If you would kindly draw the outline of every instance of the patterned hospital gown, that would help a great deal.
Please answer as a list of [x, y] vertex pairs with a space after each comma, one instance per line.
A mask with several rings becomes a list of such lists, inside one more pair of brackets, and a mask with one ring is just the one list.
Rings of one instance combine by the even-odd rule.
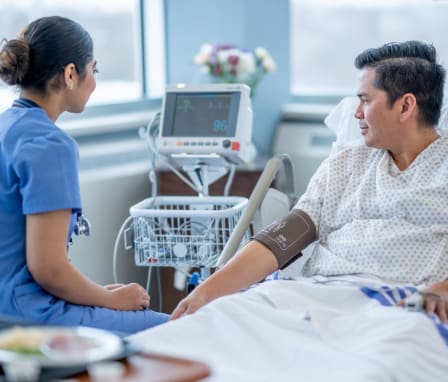
[[295, 207], [307, 212], [318, 228], [319, 242], [304, 268], [305, 275], [371, 274], [389, 281], [400, 283], [411, 282], [415, 284], [436, 282], [448, 278], [448, 137], [441, 137], [429, 145], [403, 172], [398, 169], [387, 151], [371, 148], [361, 145], [346, 150], [324, 161], [312, 179], [307, 190]]

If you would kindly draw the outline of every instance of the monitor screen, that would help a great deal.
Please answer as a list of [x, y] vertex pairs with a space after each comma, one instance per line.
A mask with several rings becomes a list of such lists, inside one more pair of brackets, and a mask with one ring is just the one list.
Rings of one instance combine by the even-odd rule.
[[179, 161], [179, 157], [189, 156], [189, 159], [200, 156], [203, 163], [205, 156], [218, 156], [228, 162], [235, 163], [245, 162], [253, 150], [251, 145], [252, 127], [252, 110], [250, 96], [250, 88], [244, 84], [176, 84], [167, 85], [162, 109], [157, 147], [158, 153], [174, 157]]
[[235, 137], [241, 93], [237, 92], [192, 92], [188, 93], [184, 92], [171, 92], [166, 95], [165, 104], [165, 118], [162, 133], [162, 137]]

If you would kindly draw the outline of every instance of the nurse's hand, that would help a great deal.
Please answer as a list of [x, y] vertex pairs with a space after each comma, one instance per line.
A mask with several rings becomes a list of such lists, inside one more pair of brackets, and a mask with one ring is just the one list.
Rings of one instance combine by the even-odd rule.
[[111, 309], [122, 310], [132, 310], [132, 311], [145, 309], [149, 307], [150, 303], [150, 297], [147, 292], [143, 287], [136, 283], [131, 283], [129, 284], [121, 285], [108, 290], [110, 297], [110, 302], [109, 306]]
[[116, 284], [109, 284], [104, 286], [104, 288], [108, 290], [112, 290], [116, 289], [125, 285], [126, 284], [118, 283]]
[[423, 303], [424, 308], [429, 315], [436, 314], [443, 323], [448, 323], [448, 281], [445, 281], [437, 283], [422, 291]]

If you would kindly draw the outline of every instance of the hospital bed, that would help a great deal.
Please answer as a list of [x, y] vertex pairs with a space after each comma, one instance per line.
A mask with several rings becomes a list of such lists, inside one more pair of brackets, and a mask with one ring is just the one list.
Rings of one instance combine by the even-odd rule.
[[[445, 381], [448, 375], [448, 327], [421, 312], [391, 307], [404, 298], [415, 293], [416, 287], [409, 285], [385, 285], [383, 281], [354, 276], [302, 278], [298, 272], [283, 278], [282, 273], [277, 273], [261, 284], [247, 291], [218, 299], [207, 305], [194, 314], [129, 337], [134, 346], [149, 352], [189, 358], [204, 362], [211, 367], [212, 374], [206, 381], [328, 381]], [[355, 122], [350, 117], [355, 100], [346, 98], [325, 121], [336, 132], [335, 151], [352, 144], [359, 139], [349, 126]], [[278, 169], [281, 158], [276, 158], [267, 169], [269, 173], [251, 196], [255, 209], [265, 192], [266, 186]], [[238, 229], [219, 258], [219, 262], [225, 262], [238, 246], [243, 229]], [[240, 221], [242, 226], [247, 225], [254, 213], [249, 209]], [[338, 130], [342, 118], [347, 129]]]

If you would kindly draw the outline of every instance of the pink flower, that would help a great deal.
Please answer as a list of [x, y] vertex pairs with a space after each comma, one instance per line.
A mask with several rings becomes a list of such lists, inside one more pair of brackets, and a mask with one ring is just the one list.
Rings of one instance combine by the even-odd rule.
[[228, 58], [228, 60], [229, 64], [233, 66], [237, 66], [239, 62], [240, 59], [239, 56], [235, 55], [230, 55]]

